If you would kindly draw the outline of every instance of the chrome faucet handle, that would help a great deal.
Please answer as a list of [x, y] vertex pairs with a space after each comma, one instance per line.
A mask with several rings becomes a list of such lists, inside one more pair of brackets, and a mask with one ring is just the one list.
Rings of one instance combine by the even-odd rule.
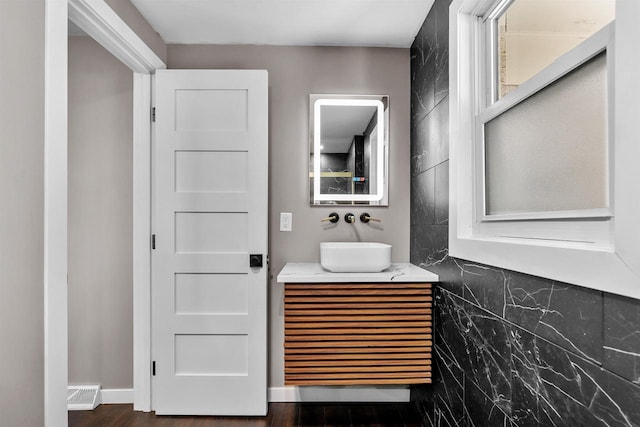
[[382, 222], [382, 220], [377, 218], [372, 217], [367, 213], [362, 213], [360, 216], [360, 221], [364, 223], [368, 223], [369, 221], [378, 222]]
[[355, 221], [355, 215], [351, 213], [346, 213], [344, 217], [345, 222], [350, 223], [354, 223]]

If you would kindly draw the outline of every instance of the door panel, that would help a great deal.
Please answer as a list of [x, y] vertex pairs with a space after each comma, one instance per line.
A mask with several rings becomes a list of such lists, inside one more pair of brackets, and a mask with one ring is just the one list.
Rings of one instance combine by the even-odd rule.
[[267, 268], [249, 268], [249, 254], [267, 254], [267, 75], [265, 71], [243, 70], [163, 70], [155, 75], [156, 121], [154, 125], [153, 168], [153, 229], [157, 244], [152, 256], [152, 355], [156, 368], [152, 390], [153, 409], [159, 414], [234, 415], [264, 415], [266, 411], [266, 306]]
[[197, 130], [204, 131], [208, 130], [213, 131], [223, 130], [228, 131], [246, 131], [248, 123], [247, 110], [248, 90], [232, 90], [216, 89], [214, 90], [177, 90], [175, 99], [176, 103], [176, 129], [180, 131], [186, 130], [191, 131]]
[[176, 151], [176, 192], [237, 192], [246, 193], [248, 189], [248, 153], [244, 151]]
[[248, 214], [244, 212], [175, 212], [175, 232], [176, 252], [180, 254], [187, 253], [243, 252], [247, 254], [248, 240]]
[[175, 335], [176, 375], [209, 375], [213, 376], [220, 375], [240, 375], [245, 376], [249, 375], [248, 362], [248, 335], [229, 335], [217, 334], [193, 335]]
[[246, 274], [188, 274], [180, 273], [175, 275], [175, 302], [176, 314], [248, 314], [248, 279]]

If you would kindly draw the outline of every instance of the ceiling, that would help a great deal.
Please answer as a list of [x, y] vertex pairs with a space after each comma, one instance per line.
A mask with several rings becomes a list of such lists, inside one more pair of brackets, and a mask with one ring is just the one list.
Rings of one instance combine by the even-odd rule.
[[341, 46], [410, 47], [434, 0], [130, 0], [167, 44], [240, 44], [263, 45]]

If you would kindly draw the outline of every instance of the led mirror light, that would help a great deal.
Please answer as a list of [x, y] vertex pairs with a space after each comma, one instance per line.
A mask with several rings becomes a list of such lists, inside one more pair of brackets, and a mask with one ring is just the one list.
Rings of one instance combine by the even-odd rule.
[[[377, 99], [342, 99], [320, 98], [313, 103], [313, 154], [313, 202], [327, 202], [332, 201], [337, 202], [341, 201], [348, 202], [379, 202], [384, 198], [385, 184], [385, 162], [386, 136], [385, 107], [383, 102]], [[375, 188], [375, 192], [368, 194], [347, 194], [321, 193], [320, 179], [322, 174], [321, 165], [321, 153], [323, 148], [322, 139], [322, 108], [327, 106], [362, 107], [374, 107], [377, 123], [376, 129]]]

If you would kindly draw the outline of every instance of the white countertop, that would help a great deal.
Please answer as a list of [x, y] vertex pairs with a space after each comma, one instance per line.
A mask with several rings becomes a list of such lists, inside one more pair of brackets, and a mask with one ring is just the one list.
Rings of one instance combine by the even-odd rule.
[[393, 264], [387, 269], [381, 272], [375, 273], [334, 273], [324, 269], [319, 263], [287, 263], [277, 276], [278, 283], [312, 283], [359, 282], [439, 282], [438, 275], [411, 264], [407, 263], [397, 263]]

